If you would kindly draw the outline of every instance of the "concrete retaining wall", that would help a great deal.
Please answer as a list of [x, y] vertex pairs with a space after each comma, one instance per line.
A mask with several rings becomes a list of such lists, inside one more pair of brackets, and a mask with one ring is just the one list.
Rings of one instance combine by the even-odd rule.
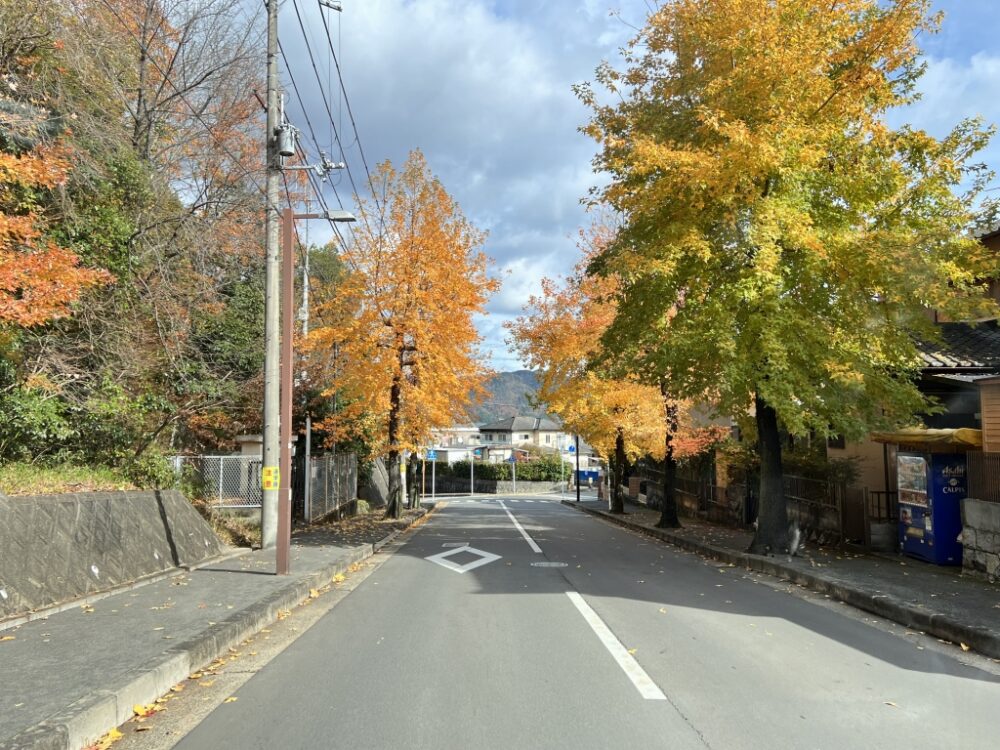
[[[555, 482], [517, 481], [515, 490], [515, 484], [509, 481], [485, 480], [475, 479], [475, 492], [485, 494], [540, 494], [559, 491], [561, 483]], [[470, 483], [468, 478], [462, 477], [445, 477], [437, 476], [435, 484], [435, 491], [440, 494], [459, 493], [468, 493]], [[425, 489], [424, 496], [429, 497], [431, 493], [431, 477], [428, 472], [425, 481]]]
[[90, 595], [177, 567], [192, 566], [222, 553], [222, 546], [208, 524], [180, 492], [169, 490], [161, 491], [105, 492], [0, 498], [0, 621]]
[[963, 567], [968, 571], [985, 575], [992, 579], [1000, 578], [1000, 504], [968, 498], [962, 501], [963, 530], [962, 534], [963, 546]]

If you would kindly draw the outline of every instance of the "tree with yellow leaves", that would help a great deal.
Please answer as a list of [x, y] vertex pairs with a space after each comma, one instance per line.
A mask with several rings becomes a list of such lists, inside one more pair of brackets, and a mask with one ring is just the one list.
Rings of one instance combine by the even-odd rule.
[[337, 356], [336, 381], [329, 384], [328, 396], [336, 392], [346, 405], [319, 425], [336, 440], [365, 431], [376, 436], [375, 451], [388, 453], [390, 491], [387, 516], [400, 517], [403, 508], [400, 483], [400, 459], [403, 452], [426, 443], [432, 428], [450, 425], [467, 407], [488, 374], [478, 353], [479, 338], [472, 316], [483, 313], [485, 304], [499, 284], [488, 275], [488, 258], [480, 249], [486, 235], [472, 226], [440, 182], [430, 172], [422, 152], [414, 150], [399, 172], [388, 161], [380, 165], [373, 179], [380, 192], [379, 200], [362, 201], [359, 207], [363, 220], [353, 242], [339, 252], [346, 270], [333, 297], [321, 312], [325, 324], [310, 335], [310, 347], [318, 356]]
[[581, 435], [602, 455], [608, 457], [612, 472], [611, 512], [625, 512], [621, 488], [626, 476], [628, 463], [646, 455], [667, 461], [661, 511], [661, 526], [678, 527], [673, 470], [676, 459], [697, 454], [719, 437], [712, 429], [695, 429], [690, 422], [688, 405], [669, 400], [661, 388], [635, 375], [611, 378], [601, 364], [605, 356], [601, 338], [615, 317], [617, 283], [614, 277], [587, 275], [586, 267], [613, 240], [614, 232], [606, 223], [597, 223], [581, 235], [580, 247], [584, 255], [574, 272], [562, 285], [545, 278], [541, 296], [531, 297], [523, 315], [508, 325], [515, 347], [529, 366], [539, 371], [539, 400], [562, 419], [566, 428]]
[[577, 91], [594, 113], [585, 130], [600, 144], [595, 166], [611, 178], [594, 196], [625, 216], [625, 226], [590, 270], [615, 276], [621, 284], [616, 318], [604, 335], [609, 347], [621, 347], [634, 366], [660, 372], [676, 396], [715, 390], [727, 414], [755, 413], [761, 457], [760, 513], [752, 551], [773, 552], [788, 549], [788, 525], [783, 494], [779, 423], [792, 433], [861, 435], [873, 427], [927, 408], [911, 377], [919, 363], [914, 337], [935, 335], [925, 310], [935, 308], [956, 319], [997, 315], [978, 284], [996, 272], [996, 260], [971, 236], [978, 191], [987, 175], [971, 161], [991, 134], [976, 121], [964, 122], [942, 140], [910, 127], [890, 128], [887, 111], [911, 101], [921, 69], [915, 38], [939, 25], [926, 0], [671, 0], [653, 11], [625, 52], [625, 70], [602, 65], [596, 79], [616, 97], [608, 104], [588, 85]]

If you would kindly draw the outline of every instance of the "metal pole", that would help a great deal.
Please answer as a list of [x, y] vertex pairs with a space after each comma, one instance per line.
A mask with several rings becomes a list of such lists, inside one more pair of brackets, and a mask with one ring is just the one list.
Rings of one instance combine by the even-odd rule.
[[305, 454], [304, 458], [305, 474], [304, 503], [305, 515], [306, 521], [311, 521], [312, 517], [312, 487], [311, 456], [311, 418], [307, 413], [305, 428]]
[[475, 458], [474, 454], [470, 450], [470, 497], [474, 496], [474, 462]]
[[436, 500], [436, 456], [432, 463], [432, 500]]
[[576, 502], [580, 502], [580, 461], [579, 440], [579, 436], [577, 433], [575, 436], [576, 472], [575, 480], [576, 488]]
[[511, 464], [512, 470], [512, 492], [516, 494], [516, 454], [512, 454], [512, 460]]
[[[306, 409], [305, 424], [305, 449], [304, 464], [305, 470], [304, 503], [306, 519], [311, 520], [312, 491], [311, 452], [311, 417], [308, 401], [305, 405]], [[310, 283], [310, 261], [309, 248], [305, 247], [302, 288], [302, 304], [301, 313], [303, 338], [307, 338], [309, 331], [309, 305]], [[306, 371], [304, 370], [303, 384], [304, 390], [307, 385], [308, 379]]]
[[279, 294], [280, 274], [279, 221], [278, 211], [280, 168], [276, 139], [276, 132], [279, 126], [278, 63], [278, 0], [268, 0], [267, 36], [266, 195], [265, 220], [266, 262], [265, 289], [265, 354], [264, 377], [262, 477], [262, 548], [275, 547], [278, 535], [279, 457], [280, 446], [279, 425], [279, 343], [280, 321]]
[[293, 229], [293, 216], [291, 208], [285, 208], [282, 217], [283, 229], [282, 287], [281, 311], [282, 315], [281, 366], [280, 465], [279, 511], [277, 533], [276, 573], [285, 576], [289, 571], [291, 511], [291, 456], [293, 377], [293, 304], [294, 282]]

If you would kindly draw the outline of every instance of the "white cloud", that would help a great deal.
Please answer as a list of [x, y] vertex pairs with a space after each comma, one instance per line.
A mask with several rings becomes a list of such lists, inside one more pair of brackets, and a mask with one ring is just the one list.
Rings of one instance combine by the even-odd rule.
[[[589, 164], [596, 145], [577, 131], [589, 114], [572, 93], [572, 84], [590, 79], [601, 58], [613, 56], [633, 30], [608, 13], [610, 5], [600, 0], [550, 2], [463, 0], [375, 0], [345, 3], [344, 14], [329, 16], [351, 102], [370, 167], [387, 158], [399, 164], [411, 148], [422, 148], [432, 168], [472, 220], [490, 233], [486, 248], [504, 277], [504, 288], [488, 307], [491, 312], [479, 325], [497, 367], [516, 366], [503, 342], [502, 322], [518, 314], [530, 295], [539, 291], [541, 278], [567, 272], [579, 258], [573, 238], [577, 228], [588, 221], [580, 202], [595, 179]], [[281, 18], [283, 45], [313, 121], [330, 154], [328, 119], [293, 10], [284, 5]], [[316, 4], [299, 2], [323, 79], [326, 74], [326, 39]], [[345, 110], [343, 114], [346, 155], [360, 189], [365, 175]], [[631, 0], [625, 18], [642, 19], [645, 4]], [[341, 176], [337, 187], [343, 197], [350, 195], [350, 184]], [[289, 108], [292, 118], [304, 119], [293, 101]], [[336, 95], [333, 103], [335, 119], [340, 116]]]

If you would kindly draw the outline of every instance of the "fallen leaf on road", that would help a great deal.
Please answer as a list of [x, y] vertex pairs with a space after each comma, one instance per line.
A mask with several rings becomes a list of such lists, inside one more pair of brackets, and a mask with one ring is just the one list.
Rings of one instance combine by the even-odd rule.
[[963, 651], [966, 652], [970, 650], [970, 646], [964, 643], [960, 643], [960, 646]]
[[118, 729], [112, 729], [98, 740], [98, 742], [93, 745], [89, 746], [88, 750], [107, 750], [114, 742], [123, 737], [123, 735]]
[[202, 687], [210, 687], [215, 684], [215, 680], [204, 680], [199, 683]]
[[628, 652], [630, 655], [634, 655], [637, 651], [636, 647], [631, 649], [628, 649]]
[[287, 618], [291, 613], [287, 610], [282, 609], [278, 611], [277, 618], [279, 620], [283, 620]]
[[319, 594], [318, 590], [314, 588], [311, 588], [309, 592], [309, 598], [312, 599], [318, 598]]
[[203, 676], [202, 672], [195, 672], [189, 675], [189, 679], [193, 680], [197, 680]]
[[660, 613], [667, 613], [667, 609], [664, 607], [662, 607], [658, 609]]
[[141, 732], [150, 731], [151, 728], [147, 726], [137, 726], [134, 731], [137, 732]]
[[341, 573], [337, 573], [339, 574], [334, 575], [332, 579], [334, 583], [340, 583], [344, 581], [346, 577]]
[[232, 703], [237, 701], [238, 697], [234, 696], [230, 696], [223, 701], [223, 703]]
[[900, 707], [895, 703], [891, 701], [886, 701], [885, 700], [884, 705], [897, 708]]
[[143, 705], [141, 704], [135, 704], [133, 707], [133, 712], [135, 716], [141, 717], [145, 718], [156, 713], [160, 710], [156, 705], [152, 704]]
[[0, 642], [7, 641], [11, 641], [16, 639], [16, 637], [12, 635], [8, 635], [4, 636], [0, 636]]

